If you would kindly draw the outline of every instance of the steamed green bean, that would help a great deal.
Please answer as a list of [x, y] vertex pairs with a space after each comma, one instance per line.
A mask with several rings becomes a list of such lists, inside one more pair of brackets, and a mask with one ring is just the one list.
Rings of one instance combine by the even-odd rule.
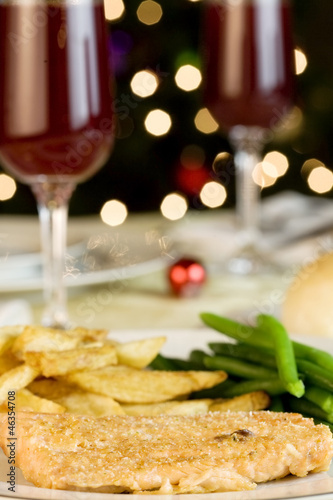
[[240, 377], [248, 379], [267, 378], [275, 378], [277, 374], [276, 370], [272, 370], [268, 368], [260, 366], [238, 359], [225, 356], [215, 355], [217, 356], [206, 356], [204, 362], [207, 368], [217, 370], [225, 370], [229, 374]]
[[258, 324], [260, 328], [266, 331], [268, 335], [272, 338], [274, 347], [278, 371], [280, 379], [288, 392], [296, 397], [300, 397], [303, 396], [305, 391], [303, 382], [299, 379], [295, 356], [292, 343], [287, 332], [282, 324], [272, 316], [264, 315], [262, 314], [258, 316]]

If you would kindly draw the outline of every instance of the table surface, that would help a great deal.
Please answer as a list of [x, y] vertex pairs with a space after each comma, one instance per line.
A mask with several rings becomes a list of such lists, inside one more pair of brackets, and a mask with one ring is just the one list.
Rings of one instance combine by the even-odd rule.
[[[81, 287], [73, 287], [68, 290], [68, 304], [71, 324], [94, 328], [122, 329], [177, 328], [200, 328], [202, 324], [199, 315], [202, 310], [230, 316], [246, 316], [255, 312], [278, 313], [282, 303], [285, 291], [292, 275], [287, 266], [283, 272], [265, 275], [240, 277], [231, 276], [216, 268], [210, 273], [209, 251], [220, 252], [223, 263], [223, 249], [228, 246], [228, 235], [225, 231], [226, 226], [221, 226], [221, 235], [218, 234], [220, 224], [230, 224], [231, 217], [228, 212], [209, 212], [192, 214], [177, 222], [168, 221], [159, 214], [153, 213], [130, 216], [121, 229], [127, 233], [134, 231], [145, 232], [158, 230], [165, 238], [175, 234], [176, 241], [180, 234], [188, 244], [178, 246], [176, 254], [155, 270], [130, 279], [120, 279], [116, 281]], [[201, 259], [207, 267], [207, 280], [197, 296], [180, 298], [173, 295], [168, 280], [168, 268], [176, 261], [176, 256], [189, 255], [189, 251], [197, 259]], [[24, 250], [33, 242], [39, 241], [38, 217], [30, 216], [24, 217], [10, 216], [2, 218], [2, 241], [9, 245], [8, 239], [15, 239], [16, 246], [21, 245]], [[98, 216], [69, 218], [68, 237], [69, 244], [93, 234], [120, 230], [105, 225]], [[43, 304], [41, 291], [29, 293], [18, 291], [13, 293], [0, 293], [0, 301], [16, 298], [25, 298], [31, 306], [35, 323], [39, 323]], [[213, 223], [214, 235], [211, 243], [206, 233]], [[193, 240], [187, 235], [194, 234]], [[23, 223], [24, 231], [19, 231]]]

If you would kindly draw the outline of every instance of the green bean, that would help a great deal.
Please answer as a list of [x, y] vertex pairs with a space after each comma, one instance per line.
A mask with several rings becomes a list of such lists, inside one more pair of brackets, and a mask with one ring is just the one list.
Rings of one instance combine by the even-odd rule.
[[171, 362], [175, 364], [177, 368], [176, 369], [184, 371], [189, 371], [193, 370], [196, 371], [207, 370], [207, 367], [204, 366], [204, 364], [195, 362], [195, 361], [181, 359], [175, 358], [170, 358]]
[[308, 415], [312, 417], [317, 419], [324, 420], [332, 424], [333, 422], [333, 415], [326, 412], [321, 408], [317, 405], [309, 401], [304, 398], [298, 399], [291, 396], [289, 402], [290, 409], [294, 412], [300, 413], [303, 415]]
[[304, 374], [305, 378], [305, 382], [324, 388], [324, 389], [333, 391], [333, 372], [330, 371], [309, 361], [297, 358], [296, 359], [298, 368], [300, 372]]
[[177, 366], [168, 358], [160, 354], [158, 354], [150, 364], [149, 367], [155, 370], [175, 371], [177, 370]]
[[320, 349], [293, 341], [295, 356], [309, 361], [314, 363], [324, 368], [333, 372], [333, 356], [330, 354]]
[[215, 354], [220, 355], [224, 355], [243, 359], [249, 361], [253, 363], [257, 363], [271, 368], [276, 368], [277, 365], [273, 350], [269, 349], [255, 347], [242, 343], [234, 344], [230, 343], [218, 342], [210, 343], [208, 345]]
[[202, 399], [209, 398], [213, 399], [222, 397], [222, 395], [225, 391], [230, 389], [236, 385], [238, 385], [238, 382], [228, 378], [228, 379], [223, 382], [222, 382], [211, 388], [207, 389], [203, 389], [199, 391], [193, 392], [190, 397], [192, 399]]
[[297, 368], [297, 366], [292, 343], [284, 326], [272, 316], [262, 314], [258, 316], [258, 326], [262, 329], [266, 331], [273, 340], [278, 371], [280, 379], [288, 392], [298, 398], [303, 396], [305, 391], [303, 382], [299, 378]]
[[[236, 340], [255, 346], [260, 347], [273, 348], [273, 341], [258, 327], [253, 327], [210, 313], [201, 313], [200, 317], [205, 324], [222, 333]], [[294, 341], [292, 343], [294, 350], [295, 356], [312, 362], [333, 372], [333, 356], [325, 351]]]
[[204, 361], [204, 359], [207, 355], [207, 353], [201, 350], [195, 349], [197, 350], [193, 350], [190, 352], [189, 359], [190, 361], [197, 364], [197, 366], [202, 366], [200, 367], [205, 368]]
[[284, 405], [282, 400], [280, 396], [275, 396], [271, 398], [271, 402], [269, 407], [268, 410], [275, 412], [284, 412]]
[[243, 381], [237, 383], [233, 386], [222, 391], [220, 397], [230, 398], [244, 394], [252, 392], [261, 390], [267, 392], [271, 396], [276, 396], [281, 395], [285, 393], [285, 389], [282, 383], [278, 377], [274, 378], [268, 379], [255, 379]]
[[322, 388], [311, 385], [306, 386], [305, 394], [305, 398], [313, 403], [314, 403], [324, 410], [327, 414], [333, 414], [333, 394], [330, 392]]
[[230, 319], [222, 317], [212, 313], [201, 313], [200, 316], [205, 324], [226, 335], [238, 341], [246, 343], [250, 345], [271, 348], [273, 344], [270, 338], [262, 333], [258, 328], [245, 325]]
[[273, 378], [277, 376], [277, 372], [268, 368], [256, 365], [239, 359], [216, 355], [217, 356], [206, 356], [204, 360], [205, 366], [210, 369], [217, 370], [225, 370], [229, 374], [248, 379], [258, 379]]
[[203, 363], [197, 363], [193, 361], [176, 358], [172, 358], [168, 357], [158, 354], [154, 360], [150, 363], [149, 367], [155, 370], [176, 371], [203, 370], [207, 370]]

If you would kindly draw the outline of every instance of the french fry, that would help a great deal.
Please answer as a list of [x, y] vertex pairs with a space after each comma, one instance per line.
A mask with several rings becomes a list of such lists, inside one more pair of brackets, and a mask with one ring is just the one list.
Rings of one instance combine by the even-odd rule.
[[84, 342], [100, 342], [105, 341], [108, 333], [108, 330], [104, 329], [90, 329], [82, 327], [76, 327], [67, 331], [73, 334], [72, 335], [80, 337], [80, 339]]
[[[65, 407], [61, 405], [47, 399], [41, 398], [35, 395], [27, 389], [21, 389], [16, 392], [15, 397], [15, 401], [13, 405], [15, 404], [14, 411], [25, 411], [45, 413], [63, 413], [66, 411]], [[0, 412], [8, 412], [8, 404], [5, 402], [0, 405]]]
[[72, 391], [78, 389], [63, 382], [53, 379], [42, 378], [32, 381], [27, 387], [28, 390], [42, 398], [46, 398], [54, 401], [58, 400], [64, 396], [66, 396]]
[[73, 372], [61, 378], [59, 378], [70, 384], [74, 384], [83, 389], [92, 392], [109, 396], [121, 403], [154, 403], [171, 400], [177, 398], [186, 396], [194, 391], [212, 387], [223, 381], [227, 378], [227, 374], [222, 371], [182, 371], [178, 372], [141, 370], [124, 366], [109, 366], [101, 369], [88, 372]]
[[84, 415], [92, 415], [98, 417], [102, 417], [112, 415], [121, 415], [126, 414], [119, 404], [112, 398], [107, 396], [81, 391], [71, 391], [68, 395], [58, 399], [57, 401], [65, 407], [67, 412]]
[[263, 391], [257, 391], [249, 393], [229, 399], [213, 400], [209, 407], [209, 411], [219, 411], [223, 412], [228, 411], [246, 411], [246, 412], [262, 410], [268, 408], [270, 404], [270, 398], [268, 394]]
[[64, 375], [73, 371], [88, 370], [94, 370], [109, 365], [117, 364], [117, 358], [115, 346], [110, 345], [105, 345], [101, 347], [80, 347], [73, 349], [59, 352], [55, 351], [47, 351], [27, 352], [23, 353], [23, 358], [28, 365], [33, 367], [46, 377], [50, 377]]
[[181, 415], [192, 415], [214, 411], [253, 411], [267, 408], [270, 403], [269, 397], [263, 390], [230, 399], [216, 399], [188, 400], [188, 396], [193, 392], [213, 387], [227, 379], [227, 374], [223, 371], [157, 371], [145, 369], [157, 355], [167, 338], [163, 336], [122, 343], [107, 338], [107, 330], [89, 329], [80, 327], [69, 330], [55, 329], [39, 326], [0, 327], [0, 411], [5, 411], [8, 390], [16, 391], [16, 409], [46, 413], [67, 411], [75, 414], [101, 416], [120, 414], [137, 415], [156, 415], [160, 414]]
[[124, 404], [122, 407], [126, 414], [136, 416], [142, 415], [149, 416], [162, 414], [179, 415], [192, 415], [206, 413], [210, 411], [218, 411], [222, 412], [233, 411], [243, 411], [247, 412], [265, 409], [269, 406], [270, 400], [269, 395], [262, 391], [257, 391], [252, 393], [246, 394], [228, 399], [205, 399], [178, 401], [168, 401], [160, 403], [144, 404]]
[[166, 340], [166, 337], [156, 337], [142, 340], [123, 343], [114, 343], [116, 349], [118, 361], [119, 364], [130, 366], [138, 369], [147, 367], [155, 357], [156, 357]]
[[19, 325], [17, 326], [5, 326], [0, 328], [0, 355], [1, 355], [11, 347], [16, 339], [22, 332], [24, 327]]
[[135, 405], [128, 404], [122, 405], [122, 408], [127, 415], [136, 416], [151, 416], [163, 414], [176, 415], [192, 415], [208, 413], [210, 404], [212, 400], [208, 399], [203, 399], [201, 400], [169, 401], [159, 403], [145, 404], [133, 404]]
[[30, 366], [26, 364], [22, 364], [6, 372], [0, 376], [0, 403], [4, 402], [8, 396], [8, 391], [17, 391], [24, 388], [34, 380], [39, 374], [39, 372]]
[[99, 417], [119, 414], [126, 414], [119, 404], [110, 397], [92, 393], [75, 388], [53, 379], [42, 379], [36, 381], [29, 385], [29, 388], [32, 392], [40, 397], [47, 398], [55, 402], [64, 407], [66, 411], [74, 414], [91, 415]]
[[12, 354], [11, 350], [7, 350], [1, 355], [0, 356], [0, 376], [6, 372], [20, 365], [22, 363]]
[[12, 347], [12, 351], [18, 359], [22, 360], [24, 352], [35, 351], [63, 351], [76, 348], [79, 344], [81, 340], [80, 336], [74, 336], [67, 332], [69, 331], [60, 330], [37, 326], [26, 326], [23, 331], [14, 342]]

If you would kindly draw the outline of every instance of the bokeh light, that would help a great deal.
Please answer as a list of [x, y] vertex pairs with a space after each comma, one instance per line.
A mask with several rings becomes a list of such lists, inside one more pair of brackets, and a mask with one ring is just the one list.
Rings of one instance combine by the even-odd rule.
[[263, 171], [263, 173], [273, 179], [277, 179], [278, 177], [278, 172], [276, 167], [274, 164], [267, 161], [262, 161], [261, 163], [261, 167]]
[[[276, 172], [275, 167], [271, 164], [265, 166], [262, 161], [255, 166], [255, 167], [252, 174], [252, 177], [255, 183], [263, 189], [271, 186], [275, 184], [277, 177], [278, 176], [274, 176], [274, 172]], [[269, 171], [273, 173], [273, 176], [272, 176], [266, 172]], [[273, 167], [273, 170], [270, 169]]]
[[202, 76], [200, 70], [194, 66], [190, 64], [185, 65], [180, 67], [177, 72], [175, 76], [175, 81], [177, 86], [181, 89], [185, 91], [192, 91], [198, 88], [202, 80]]
[[229, 175], [235, 175], [235, 168], [233, 160], [233, 156], [231, 153], [223, 151], [224, 152], [219, 152], [214, 159], [212, 167], [214, 172], [218, 177], [222, 175], [223, 177], [226, 171]]
[[223, 185], [220, 184], [215, 181], [210, 181], [205, 184], [202, 189], [200, 193], [200, 199], [204, 205], [210, 208], [216, 208], [222, 206], [227, 198], [227, 194], [226, 190]]
[[333, 185], [333, 174], [331, 170], [324, 166], [320, 166], [313, 169], [309, 175], [307, 181], [309, 186], [311, 190], [319, 194], [327, 193], [332, 189]]
[[322, 162], [318, 159], [314, 158], [310, 158], [304, 162], [301, 168], [301, 172], [302, 176], [307, 180], [312, 170], [318, 167], [323, 166], [324, 166], [323, 162]]
[[105, 203], [102, 208], [100, 214], [101, 218], [103, 222], [111, 226], [117, 226], [122, 224], [126, 220], [128, 213], [126, 205], [120, 201], [113, 199], [115, 200], [110, 200]]
[[[281, 153], [277, 151], [271, 151], [265, 155], [263, 160], [264, 166], [264, 171], [273, 177], [280, 177], [284, 175], [287, 171], [289, 167], [289, 163], [287, 157]], [[266, 164], [272, 165], [273, 167], [272, 169]], [[275, 170], [275, 176], [273, 173]]]
[[294, 52], [295, 58], [295, 67], [296, 73], [297, 75], [302, 74], [305, 70], [307, 66], [307, 58], [303, 51], [301, 49], [297, 48], [296, 48]]
[[201, 132], [205, 134], [210, 134], [215, 132], [218, 130], [219, 126], [207, 108], [201, 108], [196, 115], [194, 120], [196, 128]]
[[13, 178], [5, 174], [0, 174], [0, 201], [5, 201], [10, 199], [13, 197], [15, 193], [17, 188], [16, 183]]
[[148, 25], [152, 25], [158, 23], [163, 15], [163, 11], [161, 5], [157, 2], [153, 0], [144, 0], [139, 6], [137, 10], [137, 16], [140, 21], [144, 24]]
[[133, 93], [143, 98], [153, 95], [156, 91], [158, 87], [159, 81], [157, 75], [153, 71], [147, 70], [143, 70], [136, 73], [133, 77], [130, 83], [131, 88]]
[[112, 21], [120, 19], [123, 15], [125, 11], [125, 6], [123, 0], [104, 0], [104, 5], [105, 17], [108, 21]]
[[156, 109], [149, 112], [145, 120], [145, 127], [148, 132], [153, 135], [157, 136], [161, 136], [167, 134], [171, 127], [172, 121], [170, 115], [166, 112], [160, 109]]
[[182, 218], [186, 213], [188, 209], [188, 203], [185, 197], [179, 194], [175, 193], [169, 193], [163, 200], [160, 207], [161, 212], [164, 217], [170, 220], [177, 220]]

